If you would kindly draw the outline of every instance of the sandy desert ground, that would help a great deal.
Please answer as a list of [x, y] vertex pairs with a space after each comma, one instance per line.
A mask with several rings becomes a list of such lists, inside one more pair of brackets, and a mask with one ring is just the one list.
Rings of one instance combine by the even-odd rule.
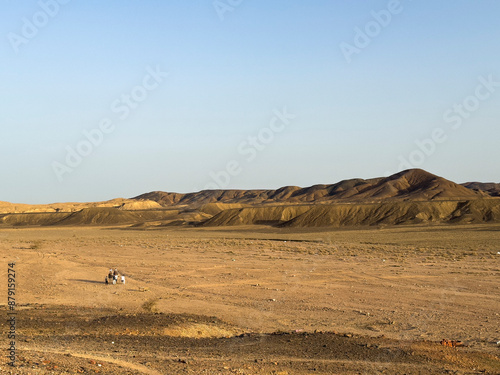
[[[279, 229], [262, 226], [222, 228], [166, 228], [159, 230], [89, 227], [1, 229], [0, 234], [0, 255], [3, 261], [0, 277], [4, 284], [2, 310], [7, 312], [7, 263], [16, 261], [17, 345], [17, 368], [10, 367], [5, 356], [0, 359], [0, 373], [5, 374], [292, 374], [480, 374], [500, 374], [500, 243], [500, 224], [453, 226], [411, 226], [332, 230], [318, 229]], [[104, 279], [110, 267], [116, 268], [126, 276], [126, 285], [104, 285]], [[465, 347], [445, 347], [438, 342], [444, 339], [463, 341]], [[7, 320], [2, 318], [3, 346], [7, 349]]]

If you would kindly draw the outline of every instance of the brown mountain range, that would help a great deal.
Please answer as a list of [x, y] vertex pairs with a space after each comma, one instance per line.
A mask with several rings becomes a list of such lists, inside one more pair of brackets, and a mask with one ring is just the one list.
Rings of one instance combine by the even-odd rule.
[[500, 183], [489, 183], [471, 182], [467, 182], [469, 183], [460, 184], [465, 187], [479, 192], [483, 192], [495, 197], [500, 197]]
[[155, 201], [163, 206], [182, 205], [201, 205], [209, 203], [235, 203], [246, 204], [295, 203], [339, 201], [359, 202], [393, 200], [427, 200], [476, 199], [486, 197], [490, 195], [479, 189], [475, 190], [455, 183], [420, 169], [410, 169], [388, 177], [368, 179], [354, 179], [346, 180], [330, 185], [316, 185], [305, 188], [294, 186], [288, 186], [275, 190], [206, 190], [195, 193], [180, 194], [176, 193], [169, 193], [157, 191], [141, 195], [132, 199]]
[[0, 225], [9, 226], [32, 225], [64, 225], [68, 226], [93, 225], [131, 226], [137, 228], [159, 228], [167, 226], [192, 225], [202, 226], [267, 225], [286, 227], [328, 227], [433, 223], [471, 223], [500, 222], [500, 198], [496, 197], [499, 184], [468, 183], [461, 185], [419, 169], [410, 169], [388, 177], [346, 180], [330, 185], [316, 185], [305, 188], [289, 186], [274, 190], [208, 190], [185, 194], [161, 192], [157, 191], [141, 195], [131, 199], [116, 199], [104, 202], [82, 203], [62, 203], [50, 205], [23, 205], [0, 202]]

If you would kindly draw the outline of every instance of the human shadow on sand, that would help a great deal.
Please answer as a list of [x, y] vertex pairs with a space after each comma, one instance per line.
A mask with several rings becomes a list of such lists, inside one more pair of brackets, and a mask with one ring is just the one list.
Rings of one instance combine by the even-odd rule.
[[86, 283], [99, 284], [105, 284], [104, 281], [89, 280], [79, 279], [72, 279], [69, 281], [80, 282]]

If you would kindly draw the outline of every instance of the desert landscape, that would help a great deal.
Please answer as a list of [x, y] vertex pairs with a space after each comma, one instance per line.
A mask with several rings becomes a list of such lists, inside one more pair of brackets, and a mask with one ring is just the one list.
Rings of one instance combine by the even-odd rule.
[[399, 0], [347, 1], [134, 1], [4, 0], [0, 14], [2, 103], [0, 114], [2, 128], [0, 209], [1, 375], [183, 375], [358, 375], [363, 374], [432, 375], [500, 375], [500, 172], [493, 167], [500, 156], [500, 96], [499, 1], [442, 2]]
[[[460, 185], [421, 170], [408, 170], [389, 177], [369, 180], [358, 179], [307, 188], [287, 187], [276, 190], [222, 190], [183, 194], [152, 192], [135, 198], [93, 203], [64, 203], [38, 206], [6, 203], [0, 204], [0, 253], [4, 261], [1, 276], [7, 282], [7, 265], [15, 262], [16, 282], [16, 367], [10, 366], [8, 357], [2, 355], [0, 371], [6, 374], [367, 374], [500, 374], [500, 201], [497, 184], [468, 183]], [[127, 282], [107, 285], [103, 282], [110, 268], [116, 268]], [[2, 319], [2, 330], [8, 332], [8, 320]], [[7, 296], [1, 304], [8, 314]]]

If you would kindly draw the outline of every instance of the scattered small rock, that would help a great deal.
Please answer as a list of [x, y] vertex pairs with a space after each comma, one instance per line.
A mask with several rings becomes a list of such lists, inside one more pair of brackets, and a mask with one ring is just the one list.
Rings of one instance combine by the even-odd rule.
[[440, 344], [444, 346], [451, 347], [461, 347], [465, 346], [461, 341], [451, 340], [444, 339], [442, 340], [441, 340]]

